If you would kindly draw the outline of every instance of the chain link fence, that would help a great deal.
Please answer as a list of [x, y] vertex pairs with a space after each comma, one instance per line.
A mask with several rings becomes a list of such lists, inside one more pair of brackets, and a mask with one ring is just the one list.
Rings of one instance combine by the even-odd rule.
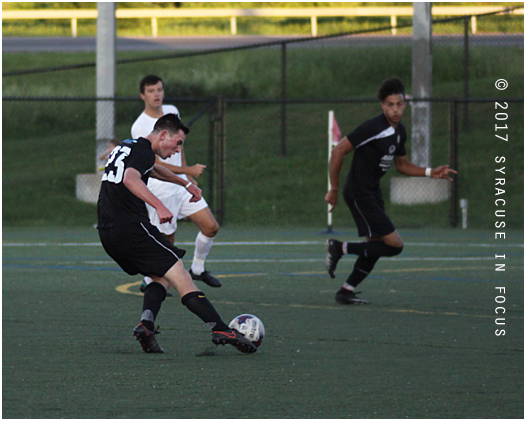
[[[103, 151], [96, 149], [96, 124], [114, 125], [115, 137], [120, 140], [129, 137], [132, 123], [143, 110], [143, 103], [136, 95], [136, 85], [155, 59], [157, 68], [177, 66], [178, 73], [157, 71], [165, 80], [167, 97], [164, 102], [177, 105], [185, 122], [192, 120], [192, 130], [185, 148], [189, 165], [200, 162], [208, 167], [198, 181], [209, 204], [222, 223], [325, 225], [327, 209], [324, 199], [327, 186], [327, 114], [333, 109], [344, 136], [366, 120], [382, 112], [374, 92], [382, 80], [391, 76], [401, 77], [411, 95], [411, 23], [400, 20], [395, 36], [390, 25], [374, 31], [326, 37], [296, 39], [223, 50], [172, 54], [148, 58], [148, 66], [139, 59], [121, 60], [118, 71], [132, 63], [136, 69], [128, 96], [109, 99], [115, 101], [115, 117], [96, 122], [96, 98], [40, 98], [4, 97], [3, 118], [4, 152], [4, 200], [14, 205], [4, 209], [4, 223], [17, 225], [32, 219], [34, 223], [81, 223], [87, 220], [71, 215], [93, 214], [98, 180], [83, 186], [76, 178], [83, 173], [97, 179]], [[433, 23], [433, 83], [431, 105], [431, 160], [433, 166], [450, 163], [460, 171], [453, 185], [441, 182], [413, 187], [409, 197], [398, 197], [396, 192], [404, 181], [392, 168], [381, 182], [387, 210], [399, 227], [444, 227], [461, 225], [460, 199], [467, 199], [468, 227], [488, 229], [493, 222], [494, 194], [494, 154], [499, 152], [494, 136], [495, 102], [522, 95], [524, 75], [523, 62], [523, 21], [508, 15], [477, 16], [475, 27], [471, 17], [439, 20]], [[507, 220], [510, 226], [522, 227], [523, 100], [509, 101], [508, 131], [514, 165], [510, 172], [508, 195], [515, 197]], [[5, 170], [12, 168], [17, 175], [22, 164], [35, 169], [45, 167], [48, 180], [19, 185]], [[51, 210], [44, 216], [35, 207], [52, 207], [45, 198], [46, 187], [51, 201], [55, 194], [71, 205], [60, 211], [60, 218]], [[335, 226], [350, 226], [352, 221], [342, 199], [333, 217]], [[420, 98], [412, 98], [403, 120], [408, 130], [408, 156], [411, 160], [412, 109]], [[495, 80], [505, 78], [511, 83], [508, 91], [495, 90]], [[226, 61], [230, 67], [244, 64], [231, 73], [220, 66]], [[45, 145], [30, 143], [35, 136], [43, 138]], [[342, 171], [342, 178], [349, 168], [349, 159]], [[362, 99], [365, 85], [369, 95]], [[428, 195], [436, 185], [439, 192]]]
[[[327, 220], [327, 206], [324, 200], [327, 189], [328, 133], [328, 111], [332, 109], [344, 136], [364, 121], [380, 113], [381, 109], [377, 100], [305, 101], [287, 103], [287, 154], [283, 157], [279, 141], [281, 127], [276, 123], [280, 117], [281, 103], [248, 104], [240, 100], [227, 102], [226, 122], [228, 159], [226, 163], [225, 212], [228, 221], [247, 224], [262, 223], [267, 225], [278, 224], [283, 220], [292, 219], [299, 224], [312, 225], [314, 220], [319, 228], [324, 226]], [[446, 227], [451, 225], [450, 212], [451, 185], [443, 180], [421, 179], [430, 182], [412, 185], [408, 196], [400, 193], [400, 185], [410, 178], [401, 176], [392, 168], [382, 179], [381, 185], [387, 210], [399, 227]], [[433, 118], [445, 123], [433, 126], [431, 151], [433, 166], [451, 162], [449, 127], [449, 101], [433, 102]], [[333, 223], [335, 227], [347, 227], [354, 224], [342, 197], [333, 213]], [[352, 156], [347, 156], [341, 172], [341, 186], [350, 168]], [[407, 152], [410, 159], [412, 153], [410, 138], [412, 127], [410, 118], [404, 122], [408, 131]], [[249, 139], [244, 134], [247, 120], [251, 121]], [[269, 179], [273, 180], [272, 187], [268, 187]], [[261, 169], [260, 161], [266, 163]], [[406, 112], [410, 115], [410, 104]], [[243, 185], [237, 180], [245, 180]]]

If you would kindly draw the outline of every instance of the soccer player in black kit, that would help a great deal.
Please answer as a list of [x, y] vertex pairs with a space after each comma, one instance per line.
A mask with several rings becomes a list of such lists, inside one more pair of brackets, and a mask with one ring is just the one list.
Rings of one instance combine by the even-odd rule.
[[240, 333], [228, 327], [205, 296], [195, 285], [189, 273], [185, 270], [181, 259], [186, 251], [176, 247], [154, 226], [150, 222], [145, 202], [155, 208], [159, 216], [161, 223], [170, 221], [174, 216], [147, 187], [148, 178], [152, 177], [184, 186], [192, 196], [191, 202], [201, 200], [201, 189], [161, 166], [155, 164], [155, 155], [165, 159], [180, 151], [189, 130], [175, 114], [166, 114], [157, 121], [152, 132], [146, 138], [130, 139], [123, 142], [112, 151], [105, 168], [98, 201], [98, 228], [101, 241], [106, 252], [130, 275], [140, 274], [151, 277], [153, 281], [147, 287], [144, 293], [141, 321], [134, 329], [133, 334], [147, 353], [164, 353], [157, 341], [154, 323], [170, 286], [177, 290], [185, 306], [205, 322], [212, 330], [212, 342], [217, 345], [231, 344], [243, 353], [254, 353], [257, 348]]
[[337, 205], [340, 173], [344, 156], [350, 152], [354, 152], [351, 169], [347, 177], [343, 192], [343, 196], [352, 214], [358, 229], [358, 235], [365, 238], [366, 242], [341, 242], [330, 238], [326, 244], [326, 267], [331, 278], [335, 277], [334, 271], [340, 258], [345, 254], [353, 254], [358, 256], [351, 274], [335, 296], [336, 302], [340, 304], [368, 304], [369, 302], [358, 297], [356, 287], [369, 275], [379, 258], [396, 256], [402, 252], [403, 242], [395, 227], [385, 212], [380, 185], [380, 180], [394, 162], [396, 170], [404, 175], [422, 177], [444, 178], [453, 181], [448, 174], [457, 172], [444, 165], [433, 169], [420, 167], [412, 163], [407, 159], [405, 147], [406, 135], [405, 127], [400, 121], [406, 106], [404, 85], [400, 79], [391, 78], [384, 81], [378, 90], [378, 98], [381, 102], [383, 113], [365, 122], [341, 140], [332, 152], [329, 164], [330, 190], [324, 198], [331, 206], [331, 211]]

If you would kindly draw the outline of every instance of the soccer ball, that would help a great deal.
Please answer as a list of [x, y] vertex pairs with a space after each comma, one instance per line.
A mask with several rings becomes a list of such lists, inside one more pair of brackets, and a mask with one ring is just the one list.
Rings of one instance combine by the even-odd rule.
[[260, 346], [264, 338], [265, 334], [265, 328], [261, 320], [257, 317], [253, 315], [249, 314], [241, 314], [236, 317], [230, 322], [229, 326], [231, 329], [235, 329], [252, 342], [256, 347]]

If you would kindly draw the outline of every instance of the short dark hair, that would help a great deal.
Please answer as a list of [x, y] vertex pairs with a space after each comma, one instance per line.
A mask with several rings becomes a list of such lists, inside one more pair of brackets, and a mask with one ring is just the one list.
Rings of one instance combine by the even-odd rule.
[[147, 75], [141, 80], [140, 85], [140, 93], [144, 94], [145, 92], [145, 87], [151, 85], [155, 85], [159, 82], [162, 82], [164, 86], [164, 84], [163, 80], [159, 77], [155, 75]]
[[394, 77], [384, 80], [378, 91], [378, 95], [377, 96], [380, 101], [384, 102], [387, 97], [391, 95], [401, 94], [405, 97], [405, 87], [403, 83], [400, 79]]
[[166, 114], [157, 120], [154, 126], [153, 132], [159, 132], [165, 130], [173, 134], [174, 134], [181, 130], [186, 134], [190, 132], [189, 128], [183, 124], [179, 117], [175, 114]]

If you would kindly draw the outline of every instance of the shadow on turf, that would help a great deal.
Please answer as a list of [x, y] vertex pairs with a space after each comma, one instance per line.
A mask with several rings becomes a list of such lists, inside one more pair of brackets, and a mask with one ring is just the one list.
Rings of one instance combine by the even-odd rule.
[[220, 355], [217, 352], [209, 350], [205, 350], [205, 351], [200, 352], [194, 355], [197, 357], [216, 357]]
[[[196, 357], [229, 357], [227, 358], [236, 357], [245, 357], [249, 356], [253, 357], [255, 355], [253, 354], [243, 353], [239, 352], [234, 349], [230, 350], [227, 346], [226, 349], [230, 352], [221, 352], [221, 350], [207, 349], [202, 351], [195, 354]], [[230, 351], [235, 351], [233, 352]]]

